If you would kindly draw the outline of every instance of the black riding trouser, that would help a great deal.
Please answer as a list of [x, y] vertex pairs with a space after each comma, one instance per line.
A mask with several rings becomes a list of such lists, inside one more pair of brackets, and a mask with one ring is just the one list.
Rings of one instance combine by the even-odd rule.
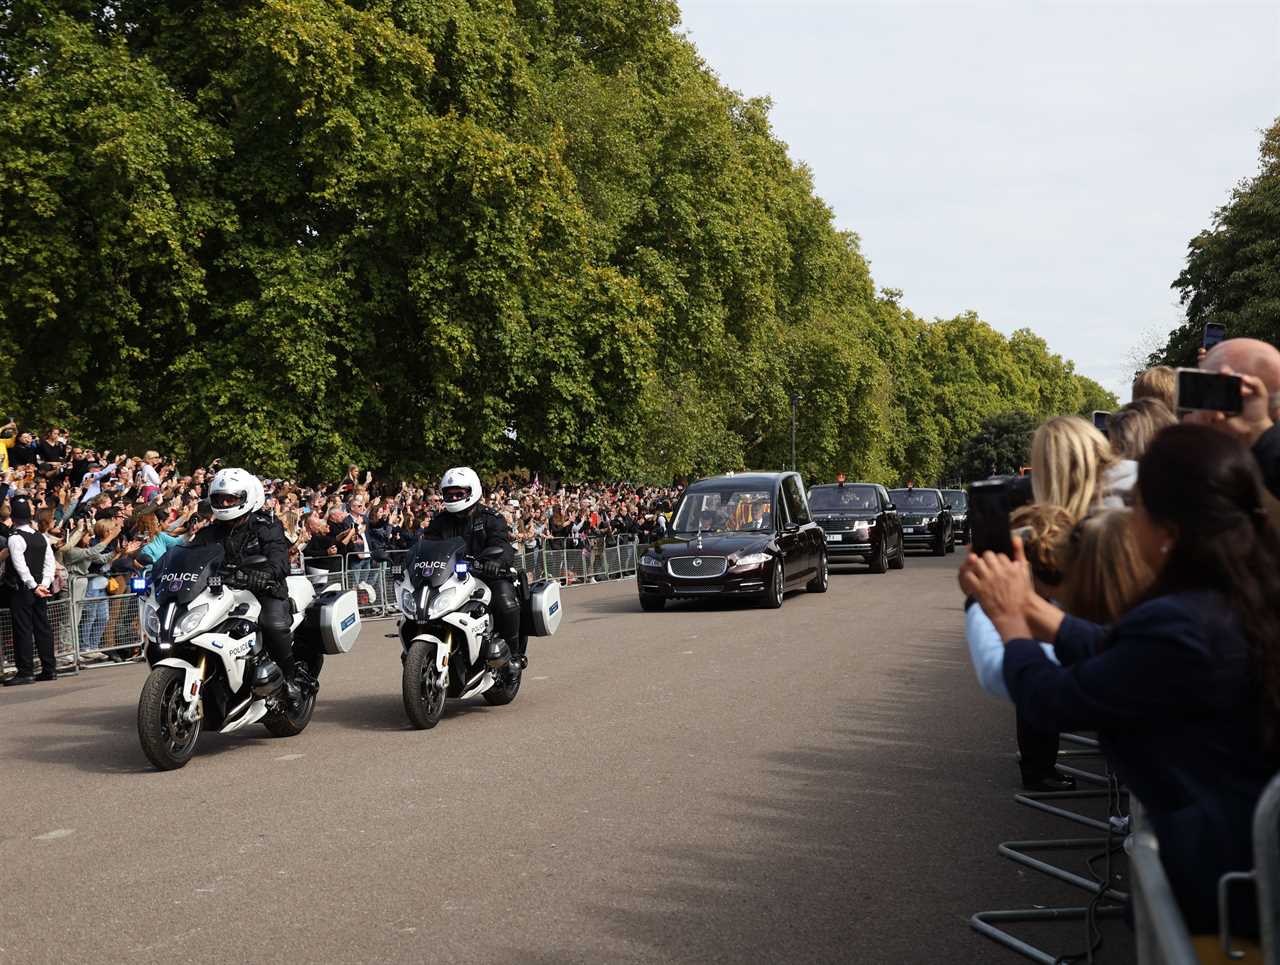
[[265, 647], [274, 661], [287, 673], [294, 665], [291, 628], [292, 614], [289, 600], [264, 594], [256, 595], [261, 606], [259, 625]]
[[507, 643], [512, 652], [518, 653], [520, 642], [520, 605], [514, 585], [509, 579], [501, 577], [481, 577], [491, 591], [491, 610], [493, 614], [496, 631]]

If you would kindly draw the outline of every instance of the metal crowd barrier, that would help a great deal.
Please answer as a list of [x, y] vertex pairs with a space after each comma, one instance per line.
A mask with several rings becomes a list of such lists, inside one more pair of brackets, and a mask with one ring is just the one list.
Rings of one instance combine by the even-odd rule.
[[[1218, 884], [1220, 931], [1218, 941], [1221, 960], [1259, 961], [1265, 965], [1280, 965], [1280, 775], [1275, 776], [1264, 791], [1253, 813], [1254, 870], [1225, 874]], [[1135, 817], [1134, 832], [1126, 843], [1134, 883], [1133, 910], [1139, 965], [1199, 965], [1204, 960], [1195, 940], [1189, 933], [1160, 860], [1157, 839], [1146, 823], [1140, 800], [1131, 799]], [[1241, 943], [1233, 936], [1228, 911], [1228, 896], [1232, 887], [1254, 887], [1259, 914], [1260, 942], [1248, 954], [1238, 947]]]
[[[55, 641], [55, 653], [59, 667], [65, 670], [123, 661], [138, 654], [143, 646], [138, 597], [132, 593], [81, 599], [78, 595], [73, 599], [70, 593], [48, 600], [48, 611]], [[549, 539], [517, 549], [515, 564], [533, 580], [554, 579], [566, 585], [624, 578], [635, 574], [639, 540], [599, 537], [580, 540]], [[336, 559], [337, 567], [327, 574], [328, 579], [358, 593], [362, 617], [369, 619], [395, 617], [399, 612], [396, 592], [408, 550], [396, 550], [383, 563], [356, 555]], [[0, 675], [16, 669], [10, 611], [0, 609]], [[319, 574], [318, 560], [306, 560], [295, 571]]]

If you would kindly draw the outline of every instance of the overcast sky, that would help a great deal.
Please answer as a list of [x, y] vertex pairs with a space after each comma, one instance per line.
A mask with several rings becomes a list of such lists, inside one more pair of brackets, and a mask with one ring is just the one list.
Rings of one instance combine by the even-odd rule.
[[686, 31], [724, 83], [748, 96], [769, 95], [775, 131], [813, 171], [818, 193], [833, 207], [838, 226], [859, 233], [877, 285], [903, 289], [905, 305], [925, 317], [949, 317], [970, 308], [1005, 333], [1026, 326], [1127, 402], [1133, 350], [1177, 325], [1182, 315], [1172, 284], [1183, 264], [1188, 240], [1208, 223], [1235, 183], [1256, 171], [1260, 133], [1280, 112], [1280, 0], [1263, 3], [963, 3], [859, 2], [855, 0], [680, 0]]

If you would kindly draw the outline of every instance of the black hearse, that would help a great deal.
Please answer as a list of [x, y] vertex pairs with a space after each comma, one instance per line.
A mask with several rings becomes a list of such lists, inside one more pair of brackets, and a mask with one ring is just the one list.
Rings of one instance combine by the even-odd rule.
[[869, 564], [872, 572], [879, 573], [902, 568], [905, 561], [905, 549], [899, 516], [884, 487], [875, 483], [843, 483], [813, 486], [808, 493], [811, 513], [824, 531], [828, 553], [832, 564], [856, 562]]
[[800, 476], [794, 472], [753, 472], [703, 479], [688, 487], [674, 511], [670, 535], [648, 546], [638, 563], [637, 582], [640, 604], [644, 610], [661, 610], [668, 599], [756, 596], [765, 607], [780, 607], [786, 590], [800, 588], [824, 593], [828, 585], [827, 553], [822, 530], [811, 518]]
[[907, 548], [929, 548], [936, 557], [954, 551], [954, 536], [952, 514], [939, 490], [928, 488], [891, 489], [889, 495], [901, 519], [904, 541]]

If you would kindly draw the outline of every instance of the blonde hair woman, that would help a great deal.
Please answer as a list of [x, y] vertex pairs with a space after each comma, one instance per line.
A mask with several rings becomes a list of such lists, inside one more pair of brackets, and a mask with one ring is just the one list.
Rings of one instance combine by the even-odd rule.
[[1077, 416], [1061, 416], [1049, 420], [1038, 428], [1032, 440], [1032, 487], [1036, 503], [1063, 507], [1077, 521], [1099, 505], [1124, 506], [1124, 496], [1132, 486], [1137, 467], [1131, 462], [1117, 460], [1104, 436], [1087, 421]]
[[1072, 531], [1066, 547], [1065, 579], [1060, 596], [1063, 607], [1070, 614], [1097, 624], [1112, 624], [1128, 611], [1151, 586], [1155, 576], [1141, 555], [1132, 530], [1131, 511], [1126, 509], [1100, 510], [1080, 520]]

